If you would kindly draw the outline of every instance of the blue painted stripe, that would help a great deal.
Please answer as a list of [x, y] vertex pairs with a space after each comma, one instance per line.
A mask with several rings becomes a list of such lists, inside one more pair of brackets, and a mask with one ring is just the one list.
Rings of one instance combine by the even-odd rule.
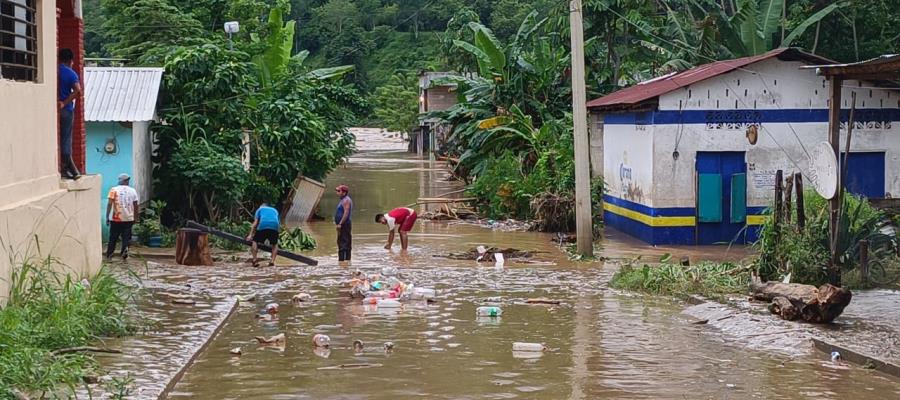
[[[619, 198], [607, 194], [603, 194], [603, 201], [637, 212], [650, 216], [696, 216], [695, 207], [679, 207], [657, 208], [650, 207], [642, 204]], [[747, 206], [747, 215], [764, 215], [768, 207], [759, 207]]]
[[[724, 109], [720, 110], [686, 110], [682, 111], [672, 110], [620, 113], [609, 113], [604, 115], [604, 125], [659, 124], [705, 124], [710, 118], [710, 113], [726, 113], [731, 111], [744, 112], [752, 112], [754, 118], [752, 122], [769, 123], [823, 123], [828, 121], [828, 109], [743, 109], [735, 110]], [[900, 121], [900, 109], [893, 108], [889, 109], [873, 109], [857, 109], [857, 115], [867, 115], [878, 120], [895, 122]], [[846, 122], [849, 118], [849, 110], [841, 110], [841, 120]]]
[[651, 216], [694, 216], [695, 212], [693, 207], [654, 208], [641, 204], [608, 195], [603, 195], [603, 201], [634, 211]]

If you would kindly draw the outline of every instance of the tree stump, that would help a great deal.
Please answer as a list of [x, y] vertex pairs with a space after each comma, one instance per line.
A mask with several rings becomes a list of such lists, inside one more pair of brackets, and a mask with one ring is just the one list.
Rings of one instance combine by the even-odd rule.
[[755, 282], [750, 284], [754, 299], [767, 301], [771, 301], [769, 311], [786, 320], [800, 320], [813, 323], [829, 323], [839, 316], [852, 299], [852, 293], [845, 288], [841, 288], [828, 284], [823, 285], [818, 288], [811, 285], [774, 282], [759, 283]]
[[176, 263], [180, 265], [203, 265], [212, 266], [213, 264], [209, 246], [208, 233], [195, 229], [183, 228], [178, 230], [176, 238]]

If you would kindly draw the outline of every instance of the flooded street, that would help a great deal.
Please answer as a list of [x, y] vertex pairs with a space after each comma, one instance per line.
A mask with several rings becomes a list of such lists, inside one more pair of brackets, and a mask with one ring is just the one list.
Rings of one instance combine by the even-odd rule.
[[[547, 233], [500, 231], [468, 223], [419, 221], [410, 236], [410, 252], [385, 251], [386, 228], [374, 222], [374, 214], [458, 189], [459, 184], [447, 181], [443, 167], [398, 151], [375, 150], [358, 153], [348, 164], [330, 175], [320, 209], [326, 220], [302, 226], [316, 237], [319, 247], [309, 254], [320, 260], [319, 267], [283, 266], [255, 271], [244, 265], [236, 265], [219, 279], [233, 281], [231, 294], [259, 293], [255, 302], [243, 303], [168, 396], [173, 399], [397, 399], [417, 397], [437, 399], [873, 399], [900, 398], [898, 379], [862, 368], [832, 365], [823, 354], [805, 348], [771, 352], [750, 349], [727, 340], [682, 314], [683, 305], [672, 300], [624, 294], [608, 289], [606, 283], [615, 271], [614, 264], [572, 262]], [[412, 302], [399, 309], [360, 305], [359, 299], [350, 299], [343, 283], [358, 269], [372, 274], [387, 266], [398, 267], [402, 281], [437, 289], [437, 303]], [[649, 261], [667, 253], [680, 257], [738, 260], [747, 255], [747, 249], [718, 247], [652, 248], [612, 232], [599, 253], [612, 259], [642, 255]], [[353, 214], [353, 262], [349, 265], [337, 265], [334, 225], [330, 221], [337, 200], [331, 190], [337, 184], [349, 184], [356, 209]], [[438, 257], [433, 255], [467, 251], [479, 245], [537, 251], [534, 263], [508, 262], [506, 268]], [[541, 342], [550, 349], [542, 353], [513, 353], [512, 342]], [[265, 322], [255, 318], [270, 301], [281, 304], [278, 320]], [[284, 332], [287, 344], [277, 347], [257, 345], [254, 336], [271, 336]], [[500, 318], [476, 318], [476, 307], [495, 304], [504, 310]], [[313, 349], [311, 337], [319, 332], [331, 336], [330, 350]], [[562, 301], [560, 305], [528, 305], [524, 301], [538, 296]], [[314, 301], [292, 305], [290, 297], [301, 292], [311, 293]], [[360, 353], [351, 347], [355, 339], [366, 344]], [[243, 349], [240, 357], [228, 353], [235, 346]], [[384, 351], [385, 341], [394, 343], [393, 351]], [[345, 368], [364, 363], [367, 368]]]

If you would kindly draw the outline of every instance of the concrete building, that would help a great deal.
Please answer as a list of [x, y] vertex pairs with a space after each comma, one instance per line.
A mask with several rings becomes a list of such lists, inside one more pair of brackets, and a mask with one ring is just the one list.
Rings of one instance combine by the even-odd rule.
[[[448, 84], [442, 84], [435, 82], [442, 78], [455, 75], [450, 72], [424, 72], [419, 75], [419, 113], [423, 114], [429, 112], [446, 110], [453, 106], [457, 103], [457, 95], [454, 91], [456, 85]], [[440, 123], [438, 118], [425, 118], [420, 120], [420, 124], [416, 132], [416, 137], [413, 145], [417, 153], [421, 154], [431, 149], [436, 149], [445, 139], [449, 131], [449, 126]], [[438, 146], [431, 146], [434, 141]]]
[[[775, 171], [801, 172], [809, 186], [808, 159], [814, 145], [827, 140], [828, 92], [825, 79], [803, 66], [832, 63], [825, 59], [793, 49], [778, 49], [761, 55], [706, 64], [689, 70], [652, 79], [587, 103], [591, 114], [592, 173], [605, 179], [604, 214], [606, 224], [652, 244], [703, 244], [754, 241], [763, 220], [762, 214], [774, 199]], [[900, 195], [900, 95], [898, 89], [875, 82], [844, 81], [842, 102], [844, 126], [847, 120], [852, 92], [857, 96], [853, 137], [848, 164], [848, 190], [874, 199]]]
[[107, 203], [106, 196], [110, 188], [118, 184], [117, 175], [127, 173], [132, 177], [131, 184], [137, 191], [142, 202], [149, 201], [152, 191], [152, 145], [150, 125], [156, 118], [156, 106], [163, 73], [163, 68], [85, 67], [84, 86], [85, 94], [86, 146], [86, 159], [87, 173], [102, 175], [101, 199], [99, 203], [104, 240], [108, 237], [108, 228], [104, 222]]
[[[75, 70], [81, 73], [83, 62], [83, 35], [80, 2], [62, 0], [57, 2], [26, 0], [4, 1], [0, 16], [3, 27], [12, 26], [16, 34], [0, 34], [0, 153], [0, 303], [6, 300], [11, 269], [24, 260], [53, 256], [67, 272], [81, 276], [96, 273], [101, 264], [100, 222], [97, 204], [100, 194], [100, 176], [86, 176], [76, 181], [61, 180], [58, 170], [59, 156], [57, 125], [57, 47], [71, 48], [75, 54]], [[80, 169], [84, 169], [83, 99], [77, 99], [75, 128], [73, 134], [73, 156]]]

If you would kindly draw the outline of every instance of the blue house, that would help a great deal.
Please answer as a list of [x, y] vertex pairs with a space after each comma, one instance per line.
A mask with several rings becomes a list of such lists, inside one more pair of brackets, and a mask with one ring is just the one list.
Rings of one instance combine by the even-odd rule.
[[[152, 170], [151, 155], [153, 146], [149, 127], [156, 117], [156, 105], [163, 72], [163, 68], [85, 67], [84, 94], [86, 130], [86, 169], [88, 173], [102, 175], [101, 197], [99, 204], [101, 211], [101, 219], [104, 223], [107, 203], [106, 196], [110, 188], [117, 184], [117, 176], [124, 172], [132, 177], [131, 184], [137, 191], [142, 202], [147, 202], [151, 196]], [[104, 240], [108, 237], [108, 227], [102, 222]]]

